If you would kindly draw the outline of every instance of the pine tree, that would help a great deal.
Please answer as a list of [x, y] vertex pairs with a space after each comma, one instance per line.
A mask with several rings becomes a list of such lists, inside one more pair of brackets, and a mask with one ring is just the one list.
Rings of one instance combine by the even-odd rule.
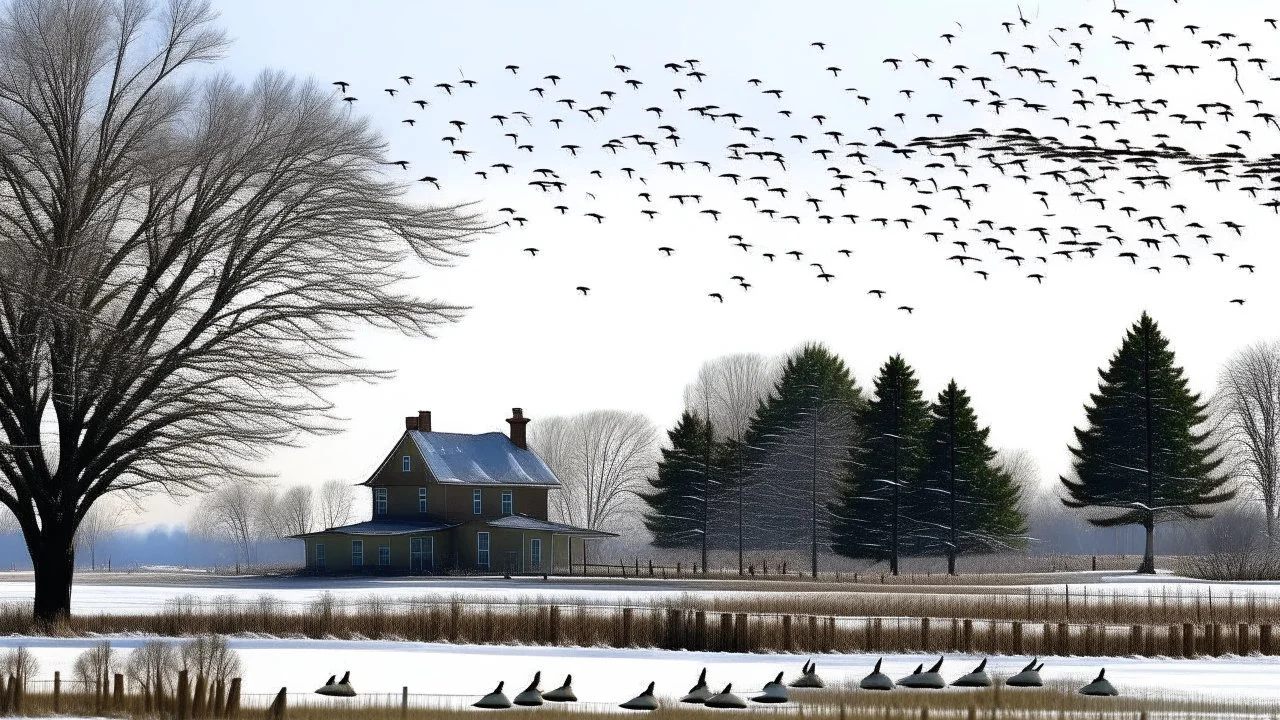
[[1106, 369], [1100, 369], [1100, 385], [1085, 407], [1087, 427], [1075, 429], [1076, 446], [1068, 446], [1073, 456], [1074, 479], [1060, 478], [1069, 496], [1061, 500], [1068, 507], [1087, 511], [1089, 523], [1101, 527], [1141, 524], [1146, 534], [1145, 556], [1137, 572], [1154, 573], [1154, 528], [1161, 522], [1182, 519], [1204, 519], [1212, 516], [1207, 507], [1232, 499], [1235, 493], [1219, 470], [1218, 445], [1204, 428], [1208, 419], [1207, 407], [1198, 394], [1190, 391], [1182, 369], [1174, 364], [1174, 353], [1154, 321], [1145, 312], [1129, 331]]
[[988, 443], [989, 428], [980, 426], [968, 395], [952, 379], [930, 408], [930, 420], [924, 448], [927, 456], [922, 473], [922, 485], [929, 490], [920, 497], [927, 499], [920, 509], [930, 526], [936, 529], [926, 547], [944, 552], [948, 559], [948, 573], [954, 575], [957, 555], [964, 552], [985, 551], [1022, 545], [1027, 522], [1020, 508], [1021, 489], [996, 461], [997, 453]]
[[761, 403], [744, 436], [747, 458], [744, 484], [751, 501], [745, 513], [757, 536], [766, 537], [771, 548], [790, 539], [810, 552], [812, 575], [818, 575], [818, 549], [830, 546], [829, 507], [837, 479], [846, 472], [849, 450], [857, 441], [855, 417], [863, 402], [862, 394], [844, 361], [821, 344], [809, 344], [788, 357], [772, 393]]
[[874, 381], [875, 396], [859, 413], [858, 424], [863, 443], [852, 451], [852, 469], [842, 481], [839, 499], [833, 506], [833, 549], [844, 556], [888, 561], [891, 573], [897, 576], [899, 556], [914, 546], [920, 530], [913, 518], [919, 505], [918, 487], [921, 465], [924, 459], [923, 440], [928, 424], [928, 407], [922, 396], [913, 370], [900, 355], [894, 355], [883, 365]]
[[[649, 506], [643, 517], [644, 524], [654, 537], [653, 545], [665, 548], [686, 548], [701, 545], [706, 523], [706, 498], [718, 474], [717, 461], [720, 455], [710, 434], [709, 423], [695, 413], [686, 410], [672, 429], [667, 431], [670, 448], [662, 448], [656, 476], [648, 479], [653, 491], [637, 493]], [[713, 447], [708, 448], [709, 440]]]

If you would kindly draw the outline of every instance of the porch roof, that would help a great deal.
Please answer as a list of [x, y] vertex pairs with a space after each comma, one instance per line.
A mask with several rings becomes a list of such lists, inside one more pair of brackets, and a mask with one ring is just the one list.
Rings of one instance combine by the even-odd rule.
[[486, 526], [503, 529], [537, 531], [577, 537], [584, 539], [600, 539], [610, 537], [618, 537], [618, 534], [608, 532], [577, 527], [573, 526], [530, 517], [525, 515], [513, 514], [486, 522]]
[[298, 539], [328, 534], [383, 536], [407, 535], [434, 532], [451, 529], [459, 525], [455, 523], [446, 523], [435, 521], [367, 521], [349, 525], [341, 526], [318, 531], [290, 536]]

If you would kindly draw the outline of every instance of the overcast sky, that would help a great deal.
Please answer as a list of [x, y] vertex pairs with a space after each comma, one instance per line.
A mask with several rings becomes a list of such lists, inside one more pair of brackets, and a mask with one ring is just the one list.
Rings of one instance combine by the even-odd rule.
[[[1170, 189], [1141, 189], [1119, 177], [1092, 190], [1109, 201], [1105, 211], [1067, 196], [1070, 188], [1040, 176], [1047, 164], [1029, 164], [1026, 183], [994, 171], [970, 153], [971, 176], [948, 175], [967, 187], [968, 210], [948, 191], [922, 196], [904, 178], [930, 176], [922, 152], [905, 160], [878, 148], [869, 168], [839, 154], [824, 160], [810, 150], [835, 145], [823, 132], [874, 145], [877, 125], [901, 147], [916, 135], [1021, 127], [1076, 143], [1083, 133], [1151, 148], [1162, 138], [1200, 153], [1243, 142], [1249, 155], [1274, 152], [1277, 135], [1245, 100], [1274, 98], [1273, 71], [1245, 63], [1275, 47], [1267, 3], [1126, 0], [1127, 19], [1110, 12], [1111, 0], [1020, 5], [1031, 26], [1007, 32], [1001, 22], [1019, 20], [1015, 1], [904, 0], [900, 2], [361, 2], [225, 0], [216, 4], [234, 44], [218, 68], [248, 83], [265, 67], [321, 82], [349, 81], [354, 112], [368, 115], [389, 139], [388, 159], [411, 162], [387, 171], [410, 182], [429, 175], [441, 184], [411, 182], [414, 202], [474, 202], [497, 221], [527, 218], [473, 244], [456, 268], [424, 270], [414, 286], [422, 294], [472, 306], [465, 318], [428, 341], [364, 332], [358, 345], [372, 366], [396, 370], [395, 380], [332, 393], [347, 430], [273, 455], [270, 465], [286, 483], [365, 479], [403, 428], [403, 416], [430, 409], [437, 431], [500, 431], [513, 405], [534, 419], [607, 407], [643, 412], [665, 430], [681, 411], [682, 390], [704, 360], [732, 352], [786, 353], [805, 341], [823, 342], [846, 359], [864, 389], [887, 356], [901, 352], [917, 370], [930, 400], [952, 376], [968, 389], [995, 445], [1032, 451], [1048, 479], [1068, 469], [1066, 446], [1102, 366], [1144, 308], [1161, 324], [1197, 390], [1210, 392], [1220, 365], [1235, 348], [1274, 335], [1278, 217], [1243, 193], [1178, 176]], [[1196, 109], [1198, 102], [1230, 102], [1238, 118], [1197, 131], [1164, 117], [1147, 123], [1127, 109], [1106, 113], [1094, 92]], [[1052, 256], [1071, 225], [1105, 244], [1096, 258]], [[737, 142], [784, 152], [788, 164], [727, 160], [726, 145]], [[1164, 217], [1181, 244], [1155, 252], [1137, 240], [1165, 232], [1136, 221], [1143, 213]], [[1008, 64], [1045, 69], [1055, 87], [1019, 78], [990, 53], [1009, 49]], [[994, 235], [1029, 259], [1020, 269], [980, 241]], [[600, 144], [635, 133], [661, 143], [657, 157], [629, 138], [618, 155]], [[998, 117], [972, 77], [984, 74], [1008, 105]], [[527, 185], [541, 167], [567, 183], [563, 194]], [[1255, 46], [1214, 50], [1198, 42], [1220, 31]], [[742, 119], [709, 121], [687, 108], [712, 103]], [[801, 221], [766, 218], [742, 198], [748, 195]], [[175, 519], [183, 512], [158, 502], [143, 521]], [[785, 199], [746, 178], [758, 174], [789, 190]], [[1233, 86], [1227, 55], [1239, 56], [1244, 95]], [[1099, 106], [1072, 107], [1073, 88], [1083, 88]], [[830, 166], [853, 176], [840, 200]], [[1152, 85], [1133, 75], [1136, 62], [1158, 72]], [[1018, 231], [971, 231], [981, 218]], [[805, 197], [818, 198], [834, 222], [823, 223]], [[1166, 63], [1198, 64], [1199, 72], [1172, 74]], [[1044, 114], [1023, 109], [1015, 96], [1050, 107]], [[1109, 224], [1127, 243], [1119, 248], [1097, 224]], [[1048, 244], [1026, 229], [1039, 224], [1053, 231]], [[1246, 226], [1240, 238], [1219, 223], [1230, 218]], [[772, 142], [750, 137], [740, 126], [757, 126]], [[610, 110], [590, 118], [578, 109], [598, 105]], [[675, 126], [678, 148], [656, 127]], [[1106, 116], [1122, 122], [1115, 131], [1096, 124]], [[683, 171], [656, 164], [663, 159], [688, 163]], [[1127, 249], [1140, 253], [1136, 265], [1116, 254]], [[954, 253], [984, 258], [960, 267]], [[1142, 210], [1128, 219], [1116, 209], [1127, 204]], [[741, 234], [750, 250], [734, 246], [728, 235]], [[933, 229], [947, 233], [937, 244], [923, 234]], [[670, 194], [703, 195], [681, 205]], [[689, 57], [705, 78], [687, 76]], [[835, 277], [824, 283], [811, 261]], [[740, 186], [718, 175], [740, 172]], [[1155, 18], [1149, 33], [1135, 18]], [[954, 91], [940, 77], [959, 75]], [[895, 72], [885, 57], [905, 61]]]

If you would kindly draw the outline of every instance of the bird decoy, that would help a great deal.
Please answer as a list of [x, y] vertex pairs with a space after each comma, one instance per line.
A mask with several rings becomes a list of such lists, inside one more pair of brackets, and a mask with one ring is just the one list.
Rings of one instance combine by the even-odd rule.
[[936, 663], [927, 670], [922, 672], [920, 667], [911, 675], [898, 681], [898, 684], [904, 687], [919, 689], [943, 689], [946, 684], [939, 672], [944, 658], [940, 657]]
[[650, 682], [647, 687], [642, 693], [619, 705], [623, 709], [647, 711], [656, 710], [659, 706], [658, 701], [654, 695], [655, 682]]
[[719, 693], [711, 696], [704, 703], [707, 707], [723, 709], [745, 709], [747, 705], [746, 701], [740, 696], [732, 693], [732, 683], [730, 683]]
[[1080, 694], [1095, 696], [1117, 696], [1118, 692], [1111, 682], [1105, 678], [1105, 668], [1102, 668], [1098, 676], [1090, 683], [1079, 689]]
[[314, 691], [316, 694], [327, 695], [337, 695], [336, 688], [337, 690], [336, 675], [331, 675], [325, 684], [320, 688]]
[[825, 684], [816, 672], [816, 662], [810, 661], [803, 666], [801, 676], [789, 684], [790, 687], [797, 688], [824, 688]]
[[888, 691], [894, 687], [894, 683], [888, 675], [882, 672], [881, 668], [883, 658], [877, 660], [872, 672], [863, 678], [859, 683], [859, 688], [865, 690]]
[[1005, 682], [1006, 686], [1017, 687], [1040, 687], [1044, 685], [1039, 670], [1043, 667], [1043, 663], [1037, 664], [1038, 658], [1034, 658], [1020, 672], [1008, 678]]
[[680, 698], [680, 702], [684, 703], [703, 704], [712, 694], [706, 682], [706, 675], [707, 671], [705, 667], [700, 672], [697, 682], [689, 691], [686, 695]]
[[473, 704], [473, 707], [484, 709], [508, 709], [512, 707], [510, 699], [503, 693], [503, 689], [505, 681], [500, 681], [494, 691], [482, 697], [480, 700]]
[[515, 705], [522, 706], [539, 706], [543, 704], [543, 696], [539, 687], [541, 672], [537, 671], [530, 684], [525, 690], [515, 696], [512, 701]]
[[969, 673], [962, 676], [950, 684], [957, 687], [991, 687], [993, 684], [992, 679], [989, 674], [984, 670], [988, 660], [983, 659], [975, 669]]
[[542, 694], [542, 699], [549, 702], [576, 702], [577, 698], [571, 687], [572, 674], [566, 676], [564, 683], [560, 687]]
[[357, 694], [350, 680], [350, 671], [346, 671], [335, 687], [336, 689], [335, 696], [352, 697]]
[[751, 698], [753, 702], [774, 704], [779, 703], [786, 703], [789, 699], [787, 687], [782, 681], [783, 673], [779, 672], [775, 678], [763, 686], [761, 694]]

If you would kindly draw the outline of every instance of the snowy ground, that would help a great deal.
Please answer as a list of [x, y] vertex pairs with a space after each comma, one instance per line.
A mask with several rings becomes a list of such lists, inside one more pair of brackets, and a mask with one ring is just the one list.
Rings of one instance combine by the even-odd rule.
[[[300, 700], [323, 699], [309, 694], [329, 676], [351, 670], [353, 684], [361, 694], [399, 698], [401, 687], [407, 686], [415, 704], [455, 706], [470, 704], [505, 679], [509, 697], [523, 689], [537, 670], [543, 671], [543, 690], [558, 686], [570, 672], [580, 701], [612, 706], [638, 693], [652, 679], [660, 697], [676, 698], [693, 684], [701, 667], [709, 667], [708, 682], [715, 687], [733, 681], [735, 689], [749, 695], [782, 670], [790, 680], [810, 655], [699, 653], [681, 651], [455, 645], [381, 641], [343, 641], [235, 638], [230, 641], [244, 662], [244, 691], [250, 704], [264, 704], [283, 685]], [[1043, 672], [1046, 682], [1068, 681], [1073, 685], [1084, 685], [1105, 665], [1108, 677], [1124, 695], [1174, 696], [1239, 700], [1275, 699], [1275, 677], [1280, 668], [1280, 657], [1183, 660], [1120, 658], [1048, 658]], [[50, 678], [56, 669], [69, 678], [75, 657], [96, 641], [91, 639], [0, 637], [0, 649], [24, 645], [32, 650], [41, 664], [39, 677]], [[877, 655], [812, 655], [828, 685], [855, 682], [869, 671]], [[885, 656], [884, 669], [893, 679], [907, 674], [920, 662], [932, 663], [934, 656]], [[948, 656], [941, 672], [949, 681], [972, 669], [979, 656]], [[987, 665], [993, 675], [1006, 676], [1021, 669], [1027, 658], [995, 657]], [[112, 638], [113, 646], [126, 651], [146, 641], [137, 636]]]
[[[205, 603], [219, 602], [252, 603], [267, 595], [283, 606], [303, 610], [327, 591], [340, 601], [360, 601], [375, 595], [387, 600], [446, 601], [457, 596], [476, 601], [512, 602], [518, 600], [557, 602], [586, 602], [605, 605], [642, 604], [680, 597], [775, 595], [774, 583], [704, 582], [687, 580], [595, 581], [578, 578], [524, 579], [391, 578], [385, 579], [345, 578], [228, 578], [190, 577], [158, 582], [141, 573], [136, 576], [111, 576], [108, 582], [87, 577], [78, 580], [73, 592], [73, 612], [78, 614], [158, 612], [177, 598], [190, 598]], [[1073, 599], [1085, 594], [1103, 597], [1121, 596], [1144, 600], [1152, 595], [1158, 598], [1192, 600], [1209, 596], [1224, 601], [1258, 598], [1280, 601], [1280, 583], [1209, 583], [1168, 576], [1145, 579], [1129, 574], [1079, 573], [1053, 576], [1062, 582], [1027, 585], [962, 586], [958, 592], [1002, 594], [1031, 592], [1061, 595], [1069, 589]], [[0, 582], [0, 602], [30, 602], [34, 585], [25, 577]], [[949, 594], [948, 586], [914, 587], [909, 592]], [[791, 593], [808, 593], [816, 597], [834, 592], [813, 584], [813, 590], [787, 589]], [[888, 586], [884, 591], [893, 595], [906, 591], [899, 586]]]

